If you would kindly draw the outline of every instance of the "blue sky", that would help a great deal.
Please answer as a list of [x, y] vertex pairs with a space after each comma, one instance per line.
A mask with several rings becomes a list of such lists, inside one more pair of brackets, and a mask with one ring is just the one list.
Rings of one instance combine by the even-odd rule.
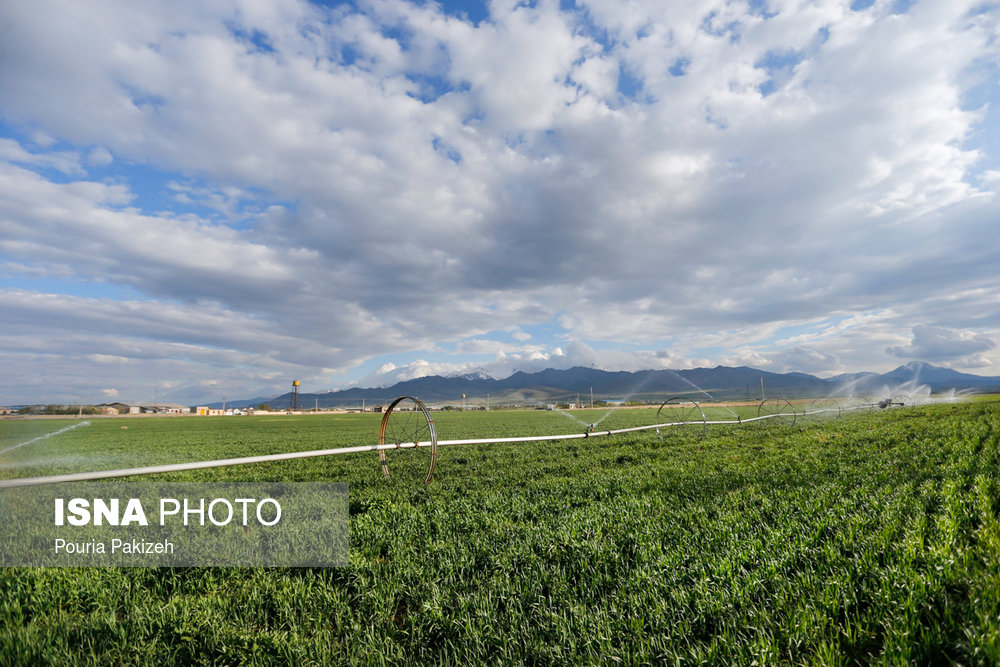
[[860, 370], [886, 370], [915, 359], [986, 375], [1000, 375], [1000, 206], [1000, 8], [980, 1], [619, 1], [444, 3], [379, 0], [339, 3], [223, 1], [144, 4], [112, 0], [83, 4], [4, 3], [0, 15], [5, 30], [0, 58], [0, 361], [5, 377], [0, 404], [46, 401], [162, 400], [186, 403], [281, 393], [297, 378], [306, 391], [381, 385], [426, 374], [483, 370], [493, 375], [583, 365], [625, 370], [737, 365], [829, 375]]

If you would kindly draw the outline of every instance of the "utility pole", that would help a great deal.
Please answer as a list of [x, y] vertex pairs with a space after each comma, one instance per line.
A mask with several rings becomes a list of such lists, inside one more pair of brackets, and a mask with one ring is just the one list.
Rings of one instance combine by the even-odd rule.
[[362, 400], [362, 413], [366, 412], [365, 411], [365, 403], [366, 399], [364, 397]]
[[761, 391], [761, 400], [763, 401], [765, 400], [764, 389], [764, 385], [763, 378], [762, 375], [760, 379]]
[[590, 390], [590, 408], [593, 409], [594, 405], [593, 389], [591, 385]]

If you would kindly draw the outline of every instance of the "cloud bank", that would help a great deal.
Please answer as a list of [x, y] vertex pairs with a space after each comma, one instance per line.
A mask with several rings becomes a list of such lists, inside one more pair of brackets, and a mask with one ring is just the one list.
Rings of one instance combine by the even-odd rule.
[[494, 374], [582, 364], [629, 370], [722, 363], [822, 373], [886, 369], [908, 357], [1000, 375], [998, 188], [998, 14], [995, 7], [961, 0], [780, 2], [491, 2], [485, 20], [472, 21], [437, 4], [382, 0], [327, 6], [295, 0], [182, 2], [162, 6], [110, 1], [94, 3], [6, 3], [0, 10], [0, 274], [0, 356], [8, 378], [1, 401], [166, 397], [181, 402], [282, 391], [293, 376], [315, 390], [411, 374], [485, 368]]

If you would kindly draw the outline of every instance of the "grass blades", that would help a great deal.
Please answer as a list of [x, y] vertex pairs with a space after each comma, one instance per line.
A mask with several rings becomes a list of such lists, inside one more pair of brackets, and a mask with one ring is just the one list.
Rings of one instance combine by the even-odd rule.
[[[335, 569], [0, 569], [0, 663], [275, 664], [527, 663], [538, 664], [1000, 664], [1000, 402], [976, 402], [862, 413], [790, 427], [714, 427], [703, 441], [690, 434], [660, 440], [654, 432], [551, 443], [443, 447], [432, 485], [383, 480], [375, 454], [295, 461], [159, 476], [180, 481], [211, 480], [350, 481], [351, 566]], [[17, 450], [17, 476], [79, 470], [79, 460], [126, 458], [130, 465], [374, 443], [379, 422], [375, 414], [340, 417], [219, 418], [103, 420]], [[573, 422], [556, 413], [434, 413], [440, 438], [452, 438], [573, 432]], [[648, 410], [609, 415], [623, 425], [653, 418]]]

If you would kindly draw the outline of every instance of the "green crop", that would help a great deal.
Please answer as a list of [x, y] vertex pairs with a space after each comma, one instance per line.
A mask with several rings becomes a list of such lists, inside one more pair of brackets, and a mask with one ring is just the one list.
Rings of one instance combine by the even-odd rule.
[[[543, 443], [442, 446], [433, 484], [418, 482], [416, 452], [399, 452], [393, 480], [384, 479], [374, 453], [159, 475], [158, 479], [184, 481], [274, 480], [350, 482], [351, 565], [335, 569], [0, 569], [0, 663], [253, 664], [404, 664], [425, 662], [455, 664], [1000, 664], [1000, 402], [976, 402], [888, 410], [787, 426], [773, 422], [711, 427], [705, 440], [683, 428], [659, 437], [653, 432]], [[376, 443], [379, 415], [138, 419], [103, 419], [2, 455], [0, 476], [9, 477]], [[571, 411], [572, 418], [556, 411], [433, 413], [440, 439], [577, 433], [607, 412]], [[656, 410], [619, 410], [607, 416], [600, 429], [651, 423]], [[73, 422], [51, 421], [52, 432]]]

